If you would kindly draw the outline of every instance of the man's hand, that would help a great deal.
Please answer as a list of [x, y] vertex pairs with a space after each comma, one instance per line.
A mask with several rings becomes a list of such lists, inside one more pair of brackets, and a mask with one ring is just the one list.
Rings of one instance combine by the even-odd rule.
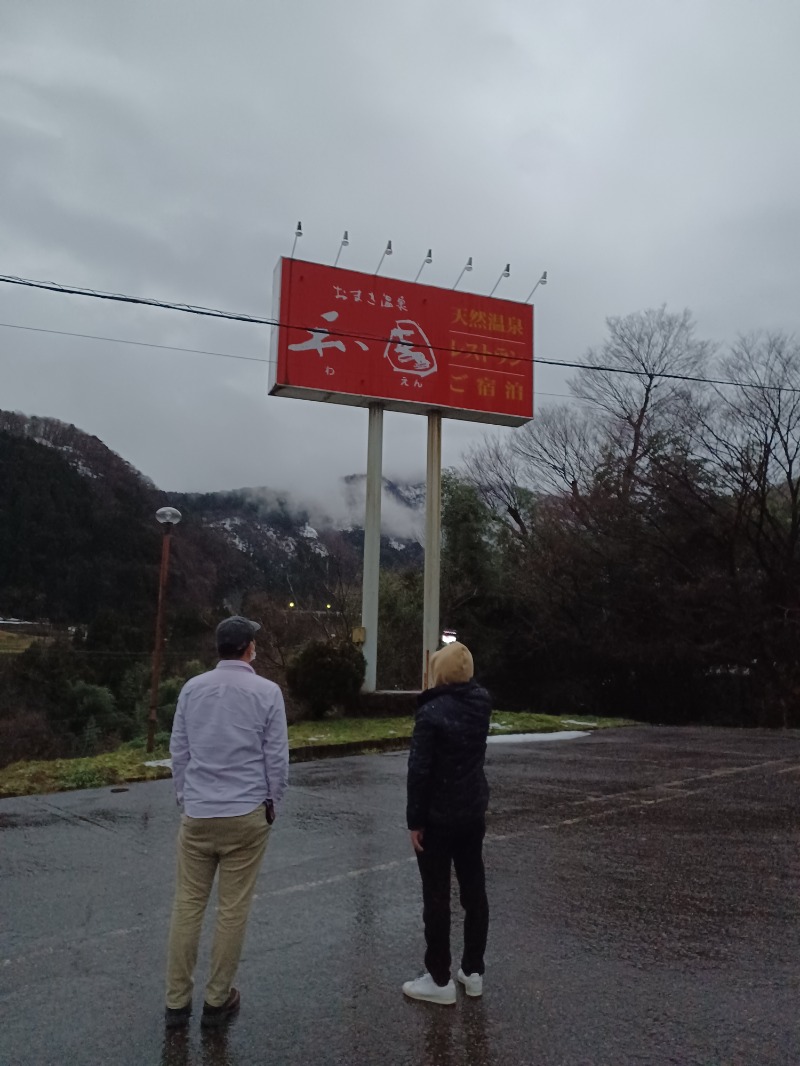
[[265, 802], [266, 819], [268, 824], [271, 825], [274, 823], [276, 817], [273, 803], [270, 801]]
[[410, 830], [411, 843], [416, 853], [422, 853], [424, 849], [422, 844], [424, 831], [423, 829]]

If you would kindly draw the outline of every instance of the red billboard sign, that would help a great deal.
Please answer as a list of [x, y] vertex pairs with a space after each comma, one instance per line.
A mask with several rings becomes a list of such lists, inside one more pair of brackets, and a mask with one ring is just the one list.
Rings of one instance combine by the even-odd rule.
[[444, 416], [511, 426], [521, 425], [533, 417], [533, 308], [529, 305], [285, 258], [276, 267], [274, 298], [276, 324], [272, 332], [270, 394], [365, 406], [380, 400], [387, 409], [426, 413], [437, 408]]

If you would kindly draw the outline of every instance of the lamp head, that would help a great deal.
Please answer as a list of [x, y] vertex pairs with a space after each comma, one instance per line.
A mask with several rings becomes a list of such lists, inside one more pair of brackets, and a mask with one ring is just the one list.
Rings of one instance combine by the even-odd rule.
[[161, 507], [157, 512], [155, 516], [158, 522], [163, 525], [170, 526], [177, 525], [181, 520], [182, 516], [180, 511], [173, 507], [169, 506]]

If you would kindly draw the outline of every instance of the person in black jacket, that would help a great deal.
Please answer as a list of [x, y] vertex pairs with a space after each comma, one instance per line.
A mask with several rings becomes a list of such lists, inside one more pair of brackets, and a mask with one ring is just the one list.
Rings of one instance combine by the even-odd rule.
[[420, 694], [409, 756], [407, 786], [407, 823], [422, 879], [424, 928], [427, 948], [425, 956], [426, 973], [402, 986], [407, 997], [443, 1004], [456, 1003], [456, 987], [451, 977], [450, 926], [451, 865], [455, 867], [464, 912], [464, 949], [457, 977], [469, 996], [481, 996], [489, 915], [482, 850], [489, 793], [484, 764], [491, 709], [489, 694], [473, 679], [473, 656], [463, 644], [454, 641], [434, 654], [430, 661], [431, 687]]

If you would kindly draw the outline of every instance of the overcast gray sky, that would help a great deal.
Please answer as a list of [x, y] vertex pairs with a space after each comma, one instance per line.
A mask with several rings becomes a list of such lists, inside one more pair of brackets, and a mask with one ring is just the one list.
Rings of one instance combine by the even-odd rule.
[[[701, 334], [724, 343], [740, 332], [762, 327], [800, 331], [800, 150], [798, 146], [800, 3], [791, 0], [273, 0], [0, 0], [0, 273], [268, 315], [274, 261], [290, 251], [297, 219], [306, 230], [297, 255], [331, 263], [345, 227], [352, 238], [340, 264], [372, 272], [389, 237], [396, 248], [383, 273], [413, 279], [429, 245], [435, 257], [424, 278], [451, 287], [468, 254], [476, 260], [464, 287], [488, 293], [507, 260], [513, 272], [497, 294], [523, 300], [544, 268], [551, 284], [537, 292], [536, 353], [573, 360], [603, 337], [605, 317], [662, 304], [693, 308]], [[339, 476], [366, 468], [366, 411], [266, 396], [266, 365], [0, 328], [0, 407], [60, 418], [95, 434], [167, 490], [209, 490], [261, 484], [324, 496]], [[0, 285], [0, 322], [267, 357], [267, 329]], [[424, 471], [425, 420], [413, 415], [388, 415], [384, 471], [415, 478]], [[452, 464], [485, 427], [445, 422], [445, 461]], [[536, 372], [540, 405], [564, 389], [565, 373], [544, 366]]]

